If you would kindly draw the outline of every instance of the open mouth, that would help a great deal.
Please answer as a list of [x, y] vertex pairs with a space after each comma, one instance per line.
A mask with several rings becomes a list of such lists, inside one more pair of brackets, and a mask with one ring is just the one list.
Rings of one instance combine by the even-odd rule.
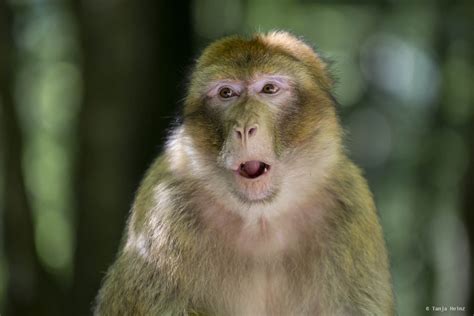
[[257, 161], [253, 160], [252, 161], [248, 161], [241, 164], [238, 171], [239, 175], [245, 178], [251, 179], [255, 179], [261, 176], [266, 173], [270, 170], [270, 165], [267, 164], [261, 161]]

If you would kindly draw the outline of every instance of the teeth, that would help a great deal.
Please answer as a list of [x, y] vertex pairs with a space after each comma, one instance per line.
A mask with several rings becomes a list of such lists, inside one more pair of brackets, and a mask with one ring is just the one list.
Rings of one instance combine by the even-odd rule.
[[264, 169], [264, 173], [265, 173], [269, 170], [268, 169], [266, 166]]

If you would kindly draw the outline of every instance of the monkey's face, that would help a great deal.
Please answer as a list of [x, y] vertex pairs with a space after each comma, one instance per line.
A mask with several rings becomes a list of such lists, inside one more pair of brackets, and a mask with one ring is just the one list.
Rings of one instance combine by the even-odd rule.
[[285, 106], [294, 102], [294, 93], [291, 80], [288, 76], [281, 74], [255, 73], [250, 78], [221, 79], [213, 80], [208, 87], [206, 94], [206, 105], [210, 110], [215, 112], [215, 119], [219, 124], [216, 130], [221, 133], [220, 137], [221, 141], [218, 145], [217, 164], [223, 169], [234, 194], [244, 201], [259, 201], [271, 199], [277, 193], [279, 180], [276, 172], [281, 149], [281, 136], [277, 131], [281, 130], [280, 109]]
[[250, 39], [230, 38], [216, 43], [208, 48], [199, 60], [194, 73], [186, 102], [184, 124], [195, 152], [194, 163], [199, 160], [198, 172], [210, 182], [219, 184], [219, 191], [224, 189], [245, 203], [269, 203], [276, 200], [283, 190], [298, 189], [296, 183], [314, 175], [314, 168], [318, 168], [317, 159], [325, 157], [329, 147], [337, 148], [339, 141], [339, 130], [333, 104], [325, 86], [328, 80], [314, 52], [301, 42], [285, 33], [288, 41], [293, 41], [306, 54], [310, 51], [312, 56], [300, 55], [280, 43], [277, 34]]

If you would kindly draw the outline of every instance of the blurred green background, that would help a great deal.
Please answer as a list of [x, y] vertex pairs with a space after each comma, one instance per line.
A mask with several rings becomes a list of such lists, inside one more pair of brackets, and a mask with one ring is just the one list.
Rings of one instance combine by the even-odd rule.
[[375, 197], [390, 252], [399, 315], [436, 315], [431, 306], [466, 306], [465, 312], [442, 314], [473, 315], [474, 166], [474, 6], [472, 1], [415, 1], [205, 0], [183, 1], [81, 0], [0, 0], [0, 315], [87, 315], [104, 273], [114, 259], [134, 193], [147, 167], [161, 149], [168, 128], [173, 122], [184, 94], [186, 78], [199, 51], [213, 40], [228, 34], [284, 29], [302, 36], [332, 62], [332, 70], [339, 81], [335, 91], [352, 158], [364, 169]]

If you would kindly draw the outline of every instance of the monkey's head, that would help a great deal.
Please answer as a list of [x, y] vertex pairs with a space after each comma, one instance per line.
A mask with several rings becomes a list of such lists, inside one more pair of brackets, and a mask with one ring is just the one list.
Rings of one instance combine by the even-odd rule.
[[196, 178], [202, 179], [203, 186], [217, 194], [230, 194], [237, 202], [251, 207], [255, 205], [270, 205], [275, 202], [290, 203], [291, 196], [305, 194], [308, 190], [307, 186], [313, 186], [324, 179], [340, 152], [341, 132], [330, 91], [332, 84], [324, 62], [308, 45], [286, 32], [274, 32], [267, 34], [259, 34], [249, 39], [238, 37], [225, 38], [210, 45], [198, 60], [192, 76], [185, 103], [183, 124], [169, 141], [173, 154], [170, 160], [176, 170], [185, 169]]

